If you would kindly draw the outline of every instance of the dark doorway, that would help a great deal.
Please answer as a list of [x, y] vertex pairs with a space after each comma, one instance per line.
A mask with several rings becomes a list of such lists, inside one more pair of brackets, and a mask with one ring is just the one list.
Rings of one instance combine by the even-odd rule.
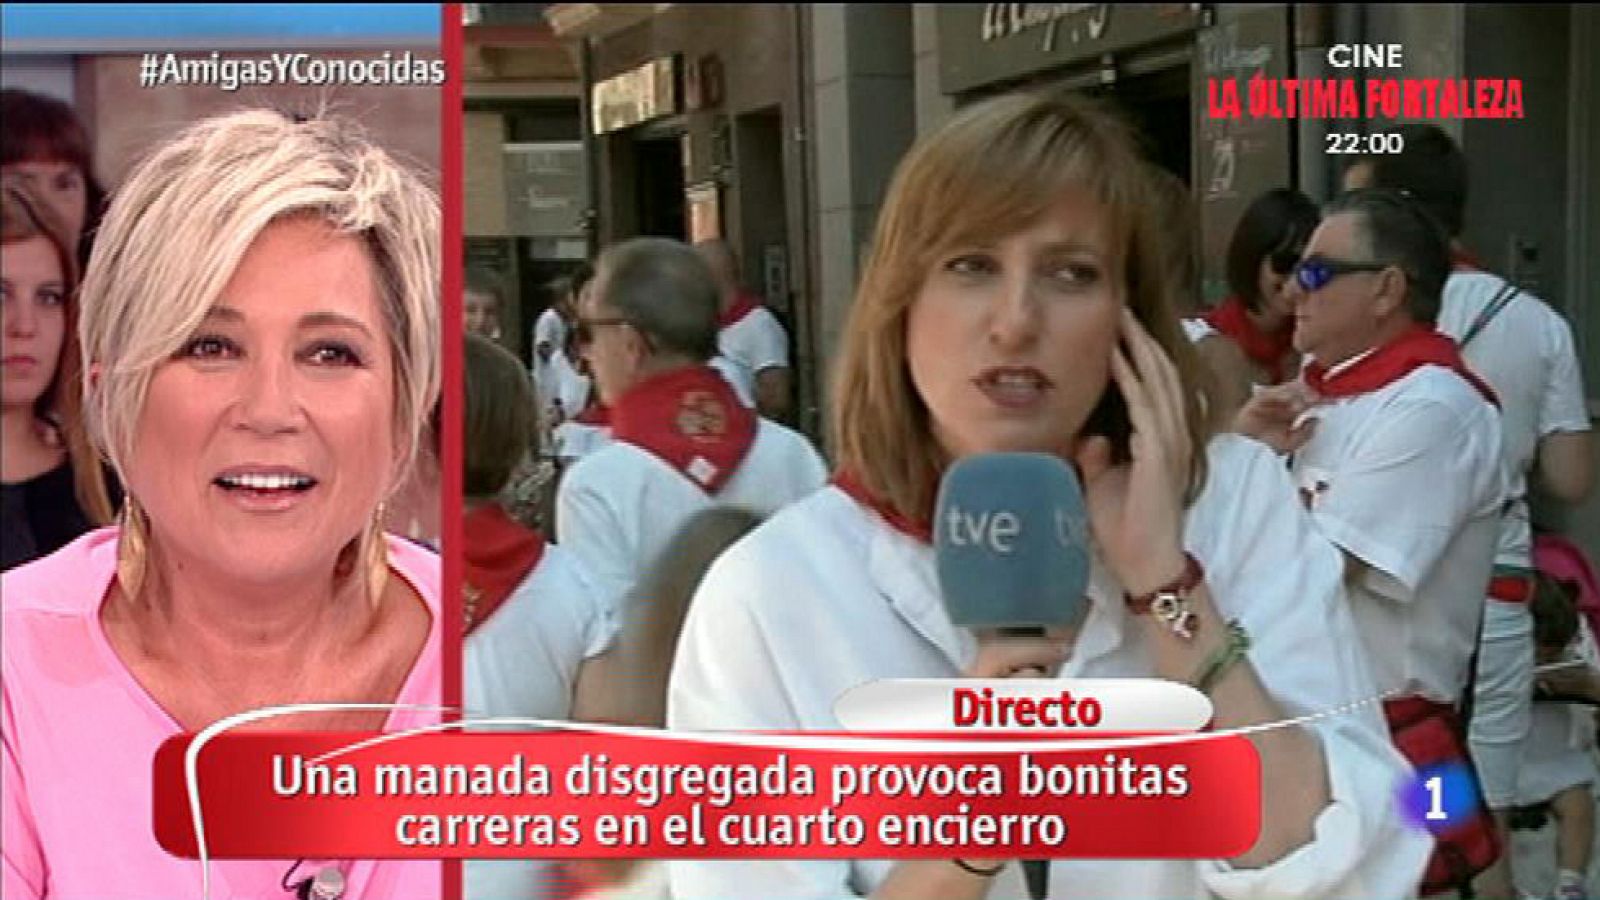
[[657, 236], [684, 240], [687, 235], [685, 208], [685, 189], [681, 143], [678, 137], [657, 139], [643, 139], [635, 142], [635, 176], [638, 235]]
[[1137, 128], [1142, 148], [1149, 159], [1181, 178], [1186, 185], [1192, 183], [1191, 160], [1193, 145], [1190, 92], [1190, 65], [1185, 61], [1138, 74], [1119, 73], [1111, 84], [1099, 84], [1095, 73], [1052, 71], [973, 91], [958, 99], [962, 105], [988, 97], [1019, 90], [1071, 90], [1103, 99]]
[[1190, 73], [1187, 65], [1177, 65], [1146, 74], [1120, 77], [1112, 84], [1088, 89], [1085, 93], [1102, 97], [1114, 105], [1138, 128], [1148, 158], [1175, 174], [1187, 184], [1191, 182], [1191, 158], [1193, 138], [1191, 128]]
[[738, 199], [738, 235], [729, 235], [730, 241], [738, 250], [743, 285], [763, 296], [779, 315], [789, 312], [791, 304], [788, 272], [790, 263], [787, 235], [787, 210], [783, 163], [782, 119], [777, 107], [736, 116], [736, 162]]

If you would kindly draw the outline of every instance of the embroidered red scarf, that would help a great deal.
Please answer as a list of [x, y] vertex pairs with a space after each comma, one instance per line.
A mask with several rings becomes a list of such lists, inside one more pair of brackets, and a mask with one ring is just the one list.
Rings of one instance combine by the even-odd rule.
[[913, 519], [898, 512], [870, 491], [853, 473], [840, 469], [833, 474], [831, 482], [852, 499], [880, 515], [891, 527], [919, 541], [931, 544], [933, 540], [932, 523]]
[[465, 552], [465, 633], [469, 634], [502, 606], [514, 590], [540, 562], [547, 544], [542, 535], [521, 525], [496, 504], [489, 503], [468, 512], [464, 518], [463, 529]]
[[1294, 324], [1292, 318], [1275, 332], [1264, 331], [1251, 319], [1246, 304], [1236, 295], [1230, 295], [1222, 303], [1205, 314], [1204, 319], [1218, 331], [1233, 340], [1251, 361], [1265, 370], [1274, 384], [1284, 381], [1283, 360], [1292, 347]]
[[1434, 365], [1448, 368], [1467, 381], [1489, 402], [1498, 407], [1498, 399], [1490, 386], [1468, 368], [1455, 343], [1448, 336], [1418, 324], [1337, 374], [1329, 376], [1326, 367], [1314, 362], [1308, 364], [1303, 373], [1306, 384], [1320, 395], [1332, 398], [1352, 396], [1377, 390], [1403, 377], [1421, 366]]
[[737, 295], [734, 304], [727, 309], [720, 312], [718, 318], [718, 326], [719, 330], [725, 329], [737, 323], [761, 306], [761, 299], [750, 293], [741, 291]]
[[660, 458], [710, 494], [718, 493], [740, 465], [755, 441], [758, 423], [757, 415], [742, 404], [729, 384], [713, 369], [704, 365], [680, 368], [648, 378], [628, 391], [610, 410], [614, 439], [634, 444]]

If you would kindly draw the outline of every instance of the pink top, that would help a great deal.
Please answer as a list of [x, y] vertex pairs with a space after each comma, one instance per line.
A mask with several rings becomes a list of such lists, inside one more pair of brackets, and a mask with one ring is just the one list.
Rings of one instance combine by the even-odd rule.
[[[3, 702], [0, 856], [4, 856], [0, 890], [6, 899], [101, 900], [201, 897], [202, 877], [199, 862], [168, 855], [155, 841], [152, 823], [152, 759], [160, 743], [182, 730], [131, 674], [109, 644], [98, 614], [116, 569], [117, 529], [90, 532], [50, 556], [6, 572], [0, 585], [3, 613], [0, 695]], [[389, 540], [389, 563], [427, 603], [433, 618], [426, 644], [395, 703], [436, 706], [441, 702], [440, 564], [436, 554], [393, 536]], [[345, 900], [381, 900], [438, 897], [442, 888], [439, 862], [388, 860], [347, 863]], [[213, 861], [211, 867], [212, 900], [292, 898], [280, 885], [293, 861]], [[396, 730], [439, 721], [436, 712], [394, 711], [384, 729]], [[322, 863], [308, 861], [296, 870], [296, 879], [314, 876]]]

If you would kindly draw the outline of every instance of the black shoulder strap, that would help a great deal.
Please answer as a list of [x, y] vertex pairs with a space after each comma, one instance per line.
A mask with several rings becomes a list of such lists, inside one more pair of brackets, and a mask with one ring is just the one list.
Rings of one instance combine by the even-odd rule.
[[1458, 343], [1463, 349], [1521, 292], [1520, 287], [1507, 279], [1491, 300], [1473, 321]]

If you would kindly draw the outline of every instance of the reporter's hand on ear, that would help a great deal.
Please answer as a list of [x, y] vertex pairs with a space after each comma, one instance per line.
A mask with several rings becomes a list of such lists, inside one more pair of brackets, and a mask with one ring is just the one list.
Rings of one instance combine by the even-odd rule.
[[1125, 589], [1136, 594], [1148, 593], [1183, 571], [1182, 523], [1183, 503], [1194, 453], [1187, 425], [1184, 386], [1173, 362], [1130, 310], [1122, 310], [1122, 345], [1113, 350], [1112, 376], [1126, 403], [1132, 429], [1129, 441], [1131, 463], [1115, 466], [1110, 443], [1102, 436], [1089, 437], [1079, 445], [1074, 456], [1081, 475], [1091, 527], [1097, 549]]

